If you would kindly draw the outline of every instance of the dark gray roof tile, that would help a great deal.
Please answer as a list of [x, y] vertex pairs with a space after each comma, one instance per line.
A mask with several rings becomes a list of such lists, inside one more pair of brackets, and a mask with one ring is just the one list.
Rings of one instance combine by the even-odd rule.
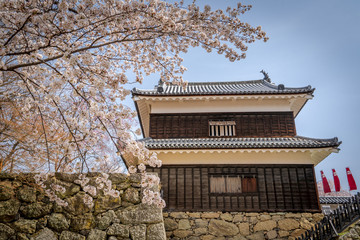
[[150, 149], [220, 149], [232, 149], [275, 148], [317, 148], [332, 147], [337, 148], [341, 143], [337, 138], [327, 139], [317, 139], [298, 136], [294, 137], [266, 138], [187, 138], [165, 139], [157, 139], [147, 138], [140, 140], [145, 143], [146, 147]]
[[324, 197], [319, 197], [320, 203], [321, 204], [343, 204], [349, 202], [351, 199], [351, 197], [344, 197], [330, 196], [326, 197], [326, 196]]
[[163, 87], [163, 91], [159, 92], [157, 89], [158, 85], [156, 85], [154, 89], [139, 89], [135, 88], [131, 91], [133, 95], [166, 96], [174, 96], [197, 95], [239, 95], [262, 94], [288, 94], [307, 93], [312, 94], [315, 89], [310, 86], [303, 87], [297, 88], [293, 88], [285, 87], [283, 90], [279, 90], [277, 85], [270, 83], [265, 80], [255, 80], [253, 81], [245, 81], [223, 82], [192, 82], [188, 83], [188, 87], [185, 89], [181, 86], [169, 83], [169, 84], [160, 83]]

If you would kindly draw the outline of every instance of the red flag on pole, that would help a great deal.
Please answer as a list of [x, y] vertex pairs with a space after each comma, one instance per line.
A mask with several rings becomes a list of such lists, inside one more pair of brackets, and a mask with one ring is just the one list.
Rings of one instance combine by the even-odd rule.
[[335, 189], [336, 192], [339, 192], [341, 187], [340, 186], [340, 181], [338, 176], [335, 170], [336, 169], [332, 169], [334, 181]]
[[323, 172], [324, 171], [320, 171], [322, 179], [323, 185], [323, 187], [324, 193], [328, 193], [332, 191], [331, 190], [328, 182], [326, 177]]
[[357, 187], [355, 181], [351, 172], [348, 166], [346, 169], [346, 171], [347, 177], [350, 189], [350, 191], [353, 190], [357, 190]]

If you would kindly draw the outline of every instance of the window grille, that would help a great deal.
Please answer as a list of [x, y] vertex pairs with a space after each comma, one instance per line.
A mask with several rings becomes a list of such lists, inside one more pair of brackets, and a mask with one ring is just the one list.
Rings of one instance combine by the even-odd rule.
[[210, 177], [210, 193], [228, 193], [232, 194], [237, 193], [252, 193], [257, 192], [257, 188], [256, 177], [254, 176], [246, 176], [222, 175], [218, 176], [214, 175]]
[[235, 121], [209, 121], [209, 136], [234, 136], [236, 135], [235, 130], [235, 125], [236, 125]]

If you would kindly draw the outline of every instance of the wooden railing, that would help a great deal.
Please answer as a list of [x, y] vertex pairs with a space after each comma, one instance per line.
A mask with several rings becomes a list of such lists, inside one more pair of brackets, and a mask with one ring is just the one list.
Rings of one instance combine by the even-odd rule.
[[338, 236], [338, 233], [341, 232], [354, 222], [360, 218], [360, 193], [356, 193], [358, 194], [351, 198], [348, 202], [337, 208], [334, 212], [330, 214], [325, 216], [322, 220], [309, 230], [295, 240], [325, 240], [332, 239]]

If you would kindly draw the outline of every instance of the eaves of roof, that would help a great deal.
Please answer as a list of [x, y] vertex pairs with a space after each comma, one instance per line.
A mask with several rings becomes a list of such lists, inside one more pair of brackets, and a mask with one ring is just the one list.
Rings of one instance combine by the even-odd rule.
[[320, 203], [321, 204], [343, 204], [349, 202], [351, 199], [351, 197], [346, 197], [330, 196], [326, 196], [322, 197], [319, 197]]
[[297, 136], [295, 137], [261, 138], [187, 138], [165, 139], [158, 139], [146, 138], [139, 141], [145, 142], [145, 146], [149, 149], [252, 149], [275, 148], [326, 148], [331, 147], [337, 149], [341, 142], [337, 138], [325, 139], [306, 138], [306, 137]]

